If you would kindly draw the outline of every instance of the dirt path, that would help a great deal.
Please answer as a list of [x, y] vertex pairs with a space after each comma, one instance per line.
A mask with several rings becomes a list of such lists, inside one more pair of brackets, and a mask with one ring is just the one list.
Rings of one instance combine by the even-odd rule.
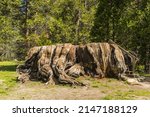
[[85, 81], [88, 82], [90, 86], [84, 87], [80, 87], [60, 86], [56, 86], [46, 85], [39, 82], [28, 82], [24, 84], [19, 84], [8, 94], [10, 95], [0, 96], [0, 99], [18, 99], [25, 100], [23, 99], [30, 100], [44, 100], [53, 100], [57, 99], [62, 100], [60, 99], [69, 100], [82, 100], [107, 99], [150, 99], [150, 85], [148, 84], [144, 85], [146, 86], [134, 85], [130, 85], [125, 82], [116, 80], [114, 79], [102, 79], [98, 80], [89, 80]]
[[74, 88], [73, 87], [59, 86], [48, 86], [40, 84], [38, 86], [36, 85], [32, 86], [34, 85], [29, 83], [28, 84], [18, 85], [10, 95], [6, 96], [5, 95], [5, 99], [36, 99], [34, 100], [43, 99], [47, 100], [52, 99], [50, 100], [57, 99], [89, 99], [99, 99], [104, 96], [106, 95], [102, 93], [101, 90], [97, 90], [96, 88], [78, 87]]

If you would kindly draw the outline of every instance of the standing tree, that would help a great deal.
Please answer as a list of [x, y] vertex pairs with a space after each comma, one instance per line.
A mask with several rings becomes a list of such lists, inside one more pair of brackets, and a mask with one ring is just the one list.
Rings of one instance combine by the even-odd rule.
[[119, 41], [119, 38], [121, 26], [120, 22], [122, 14], [123, 14], [123, 11], [127, 8], [125, 7], [128, 2], [129, 1], [121, 0], [123, 1], [117, 0], [100, 0], [99, 3], [97, 11], [95, 15], [95, 20], [94, 25], [92, 29], [91, 34], [93, 38], [92, 40], [95, 41], [107, 41], [111, 39], [114, 41]]
[[17, 19], [18, 11], [19, 1], [17, 0], [4, 0], [0, 1], [0, 60], [10, 60], [15, 58], [16, 46], [16, 40], [21, 38], [19, 32], [20, 34], [19, 25], [19, 21]]

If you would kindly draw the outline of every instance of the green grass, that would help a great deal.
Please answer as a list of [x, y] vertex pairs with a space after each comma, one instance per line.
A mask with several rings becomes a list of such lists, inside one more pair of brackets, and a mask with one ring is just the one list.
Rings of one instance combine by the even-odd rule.
[[88, 80], [92, 81], [90, 85], [92, 88], [96, 88], [102, 90], [101, 92], [106, 95], [102, 98], [100, 99], [109, 100], [126, 100], [143, 99], [150, 99], [150, 90], [148, 89], [141, 89], [134, 87], [131, 85], [130, 85], [124, 81], [121, 81], [114, 78], [99, 79], [94, 79], [93, 81], [93, 78], [89, 78]]
[[102, 99], [107, 100], [133, 100], [138, 98], [136, 97], [142, 97], [142, 99], [147, 98], [145, 99], [149, 99], [150, 95], [150, 91], [146, 90], [129, 90], [125, 91], [117, 90], [119, 91], [114, 91], [111, 93], [107, 95]]
[[108, 83], [102, 83], [98, 80], [95, 79], [91, 84], [92, 87], [95, 88], [101, 88], [102, 87], [109, 88], [109, 87]]
[[150, 77], [150, 74], [144, 74], [144, 76], [149, 77]]
[[0, 95], [7, 95], [9, 91], [11, 91], [12, 88], [17, 84], [16, 81], [16, 66], [20, 63], [18, 63], [14, 61], [6, 61], [4, 62], [0, 62]]

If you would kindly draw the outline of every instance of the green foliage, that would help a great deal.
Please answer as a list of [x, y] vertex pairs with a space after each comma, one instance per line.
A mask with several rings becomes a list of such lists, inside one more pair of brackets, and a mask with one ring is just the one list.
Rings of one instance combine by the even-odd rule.
[[144, 72], [144, 65], [139, 65], [136, 67], [136, 71], [141, 74], [145, 73]]
[[21, 38], [20, 37], [19, 32], [18, 21], [16, 19], [16, 14], [18, 10], [19, 9], [16, 9], [17, 4], [18, 6], [18, 0], [10, 1], [12, 0], [2, 0], [4, 1], [0, 1], [0, 60], [7, 60], [14, 59], [15, 57], [15, 52], [14, 52], [16, 47], [15, 43], [17, 39]]
[[[95, 11], [96, 11], [97, 3], [98, 0], [78, 0], [74, 1], [70, 0], [34, 0], [30, 0], [26, 3], [22, 3], [22, 1], [20, 0], [15, 0], [13, 1], [9, 0], [5, 0], [0, 2], [0, 44], [2, 45], [0, 49], [0, 59], [3, 60], [15, 59], [16, 58], [20, 60], [24, 58], [28, 49], [34, 46], [48, 45], [54, 43], [72, 43], [77, 44], [82, 43], [86, 43], [90, 41], [90, 31], [93, 25], [94, 21], [93, 22]], [[8, 51], [3, 51], [3, 50], [7, 50]]]
[[94, 15], [96, 7], [96, 1], [98, 0], [78, 0], [74, 1], [70, 0], [57, 0], [53, 1], [49, 0], [38, 1], [30, 0], [28, 10], [28, 17], [27, 21], [29, 33], [28, 35], [29, 40], [33, 35], [41, 40], [44, 38], [40, 38], [45, 34], [45, 38], [49, 39], [52, 43], [61, 43], [70, 42], [74, 43], [87, 42], [89, 41], [90, 33], [90, 29], [92, 28], [93, 24]]
[[24, 59], [29, 48], [36, 46], [48, 45], [56, 43], [71, 43], [76, 44], [92, 42], [100, 42], [107, 41], [111, 39], [122, 46], [137, 53], [140, 60], [139, 64], [145, 65], [145, 71], [148, 71], [150, 63], [150, 4], [150, 0], [100, 0], [28, 0], [27, 4], [23, 3], [22, 4], [22, 0], [2, 0], [0, 3], [0, 60]]
[[107, 0], [100, 0], [99, 3], [96, 14], [95, 15], [95, 20], [93, 28], [91, 32], [91, 34], [93, 38], [92, 40], [95, 41], [99, 41], [97, 42], [104, 41], [109, 41], [107, 40], [111, 39], [115, 41], [118, 37], [118, 33], [120, 35], [118, 31], [120, 31], [121, 27], [122, 24], [120, 24], [121, 16], [126, 7], [126, 5], [128, 1], [122, 0], [123, 1], [117, 0], [111, 0], [113, 1]]
[[143, 0], [139, 1], [135, 0], [131, 1], [132, 0], [122, 0], [124, 1], [116, 0], [111, 1], [107, 0], [100, 0], [99, 3], [97, 11], [95, 15], [95, 20], [94, 25], [91, 32], [92, 40], [93, 41], [100, 42], [107, 41], [111, 39], [120, 45], [124, 47], [137, 53], [139, 58], [140, 58], [140, 64], [145, 65], [145, 71], [149, 71], [150, 72], [150, 35], [150, 8], [150, 0]]

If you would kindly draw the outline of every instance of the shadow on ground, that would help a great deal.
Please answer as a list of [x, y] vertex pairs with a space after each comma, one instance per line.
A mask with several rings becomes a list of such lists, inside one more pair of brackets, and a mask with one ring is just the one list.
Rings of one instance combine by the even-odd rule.
[[0, 66], [0, 71], [16, 71], [16, 69], [17, 65], [3, 65], [5, 66]]

